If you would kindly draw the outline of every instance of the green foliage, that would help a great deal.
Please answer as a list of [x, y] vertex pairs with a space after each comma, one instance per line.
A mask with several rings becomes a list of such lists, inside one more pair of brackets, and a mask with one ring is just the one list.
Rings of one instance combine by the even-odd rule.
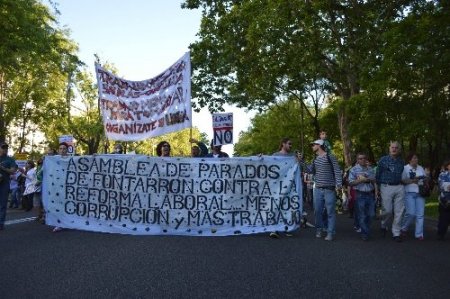
[[[139, 154], [143, 154], [147, 155], [156, 156], [156, 147], [159, 142], [164, 141], [168, 142], [171, 146], [171, 155], [177, 157], [190, 157], [191, 153], [191, 143], [188, 142], [191, 137], [191, 129], [185, 129], [183, 130], [164, 135], [152, 138], [144, 141], [136, 142], [127, 142], [126, 147], [128, 152], [133, 151]], [[192, 138], [205, 142], [208, 147], [209, 141], [205, 139], [205, 134], [200, 132], [195, 126], [192, 130]], [[111, 150], [112, 148], [113, 144], [111, 144]]]
[[252, 120], [252, 127], [246, 132], [242, 132], [239, 138], [239, 142], [234, 146], [235, 155], [240, 156], [247, 156], [256, 155], [261, 153], [270, 155], [278, 150], [281, 138], [290, 137], [293, 143], [293, 148], [302, 151], [302, 130], [304, 139], [303, 149], [306, 154], [309, 150], [309, 142], [317, 138], [313, 126], [304, 122], [304, 128], [302, 129], [302, 122], [301, 118], [300, 105], [297, 100], [292, 99], [283, 102], [264, 113], [255, 116]]
[[[292, 95], [304, 102], [311, 98], [308, 94], [320, 88], [329, 100], [329, 108], [320, 117], [321, 125], [331, 132], [341, 144], [346, 165], [352, 162], [352, 153], [361, 150], [366, 151], [374, 159], [385, 152], [389, 140], [399, 140], [407, 150], [419, 151], [433, 166], [449, 152], [449, 69], [449, 9], [447, 1], [412, 0], [408, 1], [331, 1], [323, 0], [307, 1], [279, 0], [225, 1], [203, 0], [186, 0], [182, 6], [189, 9], [202, 8], [203, 16], [198, 41], [191, 45], [194, 70], [193, 91], [200, 106], [208, 106], [210, 110], [217, 110], [226, 102], [247, 108], [263, 110]], [[254, 150], [237, 147], [237, 152], [250, 153]], [[314, 127], [320, 128], [317, 121]], [[243, 134], [244, 139], [251, 139]], [[313, 121], [318, 119], [310, 116]]]
[[20, 151], [25, 144], [24, 140], [28, 126], [32, 129], [49, 119], [60, 117], [65, 112], [61, 110], [65, 87], [68, 71], [74, 69], [79, 65], [79, 61], [75, 54], [77, 49], [75, 44], [69, 40], [67, 33], [57, 28], [55, 15], [51, 13], [47, 6], [36, 0], [1, 0], [0, 5], [0, 140], [4, 140], [9, 133], [10, 125], [18, 126], [22, 129], [20, 145], [16, 145]]

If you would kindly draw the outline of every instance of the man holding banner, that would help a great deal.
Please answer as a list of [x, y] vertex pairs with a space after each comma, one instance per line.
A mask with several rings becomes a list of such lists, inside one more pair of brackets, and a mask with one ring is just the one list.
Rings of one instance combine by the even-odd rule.
[[[272, 156], [285, 156], [283, 157], [296, 156], [294, 155], [296, 154], [291, 152], [292, 145], [292, 141], [288, 138], [284, 138], [280, 141], [279, 150], [279, 151], [272, 154]], [[274, 231], [269, 234], [269, 237], [274, 238], [280, 238], [280, 236], [278, 232]], [[293, 236], [291, 233], [287, 232], [284, 234], [288, 237], [292, 237]]]
[[208, 158], [229, 158], [229, 155], [226, 153], [221, 151], [222, 145], [214, 145], [213, 142], [215, 141], [212, 141], [211, 144], [211, 149], [212, 151], [205, 156]]

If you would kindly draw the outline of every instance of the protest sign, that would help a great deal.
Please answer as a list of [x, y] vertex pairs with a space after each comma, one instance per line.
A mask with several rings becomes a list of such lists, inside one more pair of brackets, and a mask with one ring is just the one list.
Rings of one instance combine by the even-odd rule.
[[176, 235], [219, 236], [277, 231], [289, 231], [299, 227], [302, 208], [301, 185], [298, 165], [293, 157], [264, 157], [227, 159], [163, 158], [143, 156], [113, 155], [97, 155], [95, 156], [67, 157], [53, 156], [46, 157], [44, 164], [43, 197], [47, 224], [61, 227], [93, 231], [142, 235], [172, 234]]
[[218, 145], [233, 144], [233, 113], [216, 113], [212, 115], [213, 125], [213, 145]]
[[96, 69], [99, 92], [99, 102], [106, 135], [110, 140], [131, 141], [138, 141], [187, 128], [192, 126], [191, 94], [190, 77], [190, 56], [187, 52], [183, 57], [162, 73], [154, 78], [141, 81], [131, 81], [120, 78], [102, 68], [100, 65], [96, 64]]

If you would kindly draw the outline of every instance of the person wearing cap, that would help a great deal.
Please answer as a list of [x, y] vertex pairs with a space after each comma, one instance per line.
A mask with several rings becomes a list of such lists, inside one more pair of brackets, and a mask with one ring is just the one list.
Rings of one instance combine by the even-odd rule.
[[342, 189], [342, 181], [341, 170], [336, 157], [334, 155], [327, 153], [325, 143], [321, 138], [311, 143], [312, 149], [316, 156], [311, 165], [307, 165], [302, 161], [302, 167], [306, 172], [314, 174], [314, 182], [315, 182], [313, 191], [315, 218], [316, 235], [317, 239], [322, 237], [322, 231], [324, 228], [324, 224], [322, 211], [326, 208], [328, 224], [326, 230], [327, 230], [326, 241], [332, 241], [335, 235], [336, 219], [336, 189]]
[[392, 231], [393, 239], [398, 242], [402, 242], [401, 233], [401, 224], [403, 213], [405, 208], [404, 201], [405, 192], [402, 183], [402, 175], [405, 163], [401, 156], [401, 147], [398, 141], [391, 141], [389, 149], [389, 155], [384, 156], [379, 160], [376, 172], [376, 182], [379, 187], [378, 189], [381, 194], [382, 203], [381, 230], [384, 237], [388, 229], [388, 223], [394, 213], [394, 217], [392, 223]]
[[211, 145], [212, 152], [207, 154], [206, 157], [209, 158], [227, 158], [230, 156], [226, 153], [221, 151], [222, 145], [214, 145], [213, 141], [212, 139], [210, 147]]
[[0, 145], [0, 230], [4, 230], [4, 224], [6, 216], [8, 197], [9, 197], [10, 179], [10, 175], [14, 174], [18, 167], [14, 159], [7, 155], [8, 149], [8, 144], [4, 143]]

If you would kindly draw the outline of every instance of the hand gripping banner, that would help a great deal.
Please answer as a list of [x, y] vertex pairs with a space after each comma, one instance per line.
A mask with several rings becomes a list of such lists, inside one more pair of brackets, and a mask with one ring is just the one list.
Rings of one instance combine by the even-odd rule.
[[191, 94], [190, 77], [191, 68], [189, 51], [180, 59], [160, 75], [152, 79], [141, 81], [131, 81], [122, 79], [103, 69], [100, 65], [96, 63], [96, 70], [99, 93], [99, 104], [101, 111], [106, 135], [108, 139], [124, 141], [137, 141], [181, 130], [192, 126]]
[[47, 224], [67, 228], [101, 232], [141, 235], [165, 235], [220, 236], [294, 230], [299, 227], [302, 213], [302, 192], [298, 165], [293, 157], [263, 157], [226, 159], [162, 158], [137, 155], [98, 155], [94, 156], [65, 157], [55, 156], [46, 157], [44, 164], [43, 198]]

